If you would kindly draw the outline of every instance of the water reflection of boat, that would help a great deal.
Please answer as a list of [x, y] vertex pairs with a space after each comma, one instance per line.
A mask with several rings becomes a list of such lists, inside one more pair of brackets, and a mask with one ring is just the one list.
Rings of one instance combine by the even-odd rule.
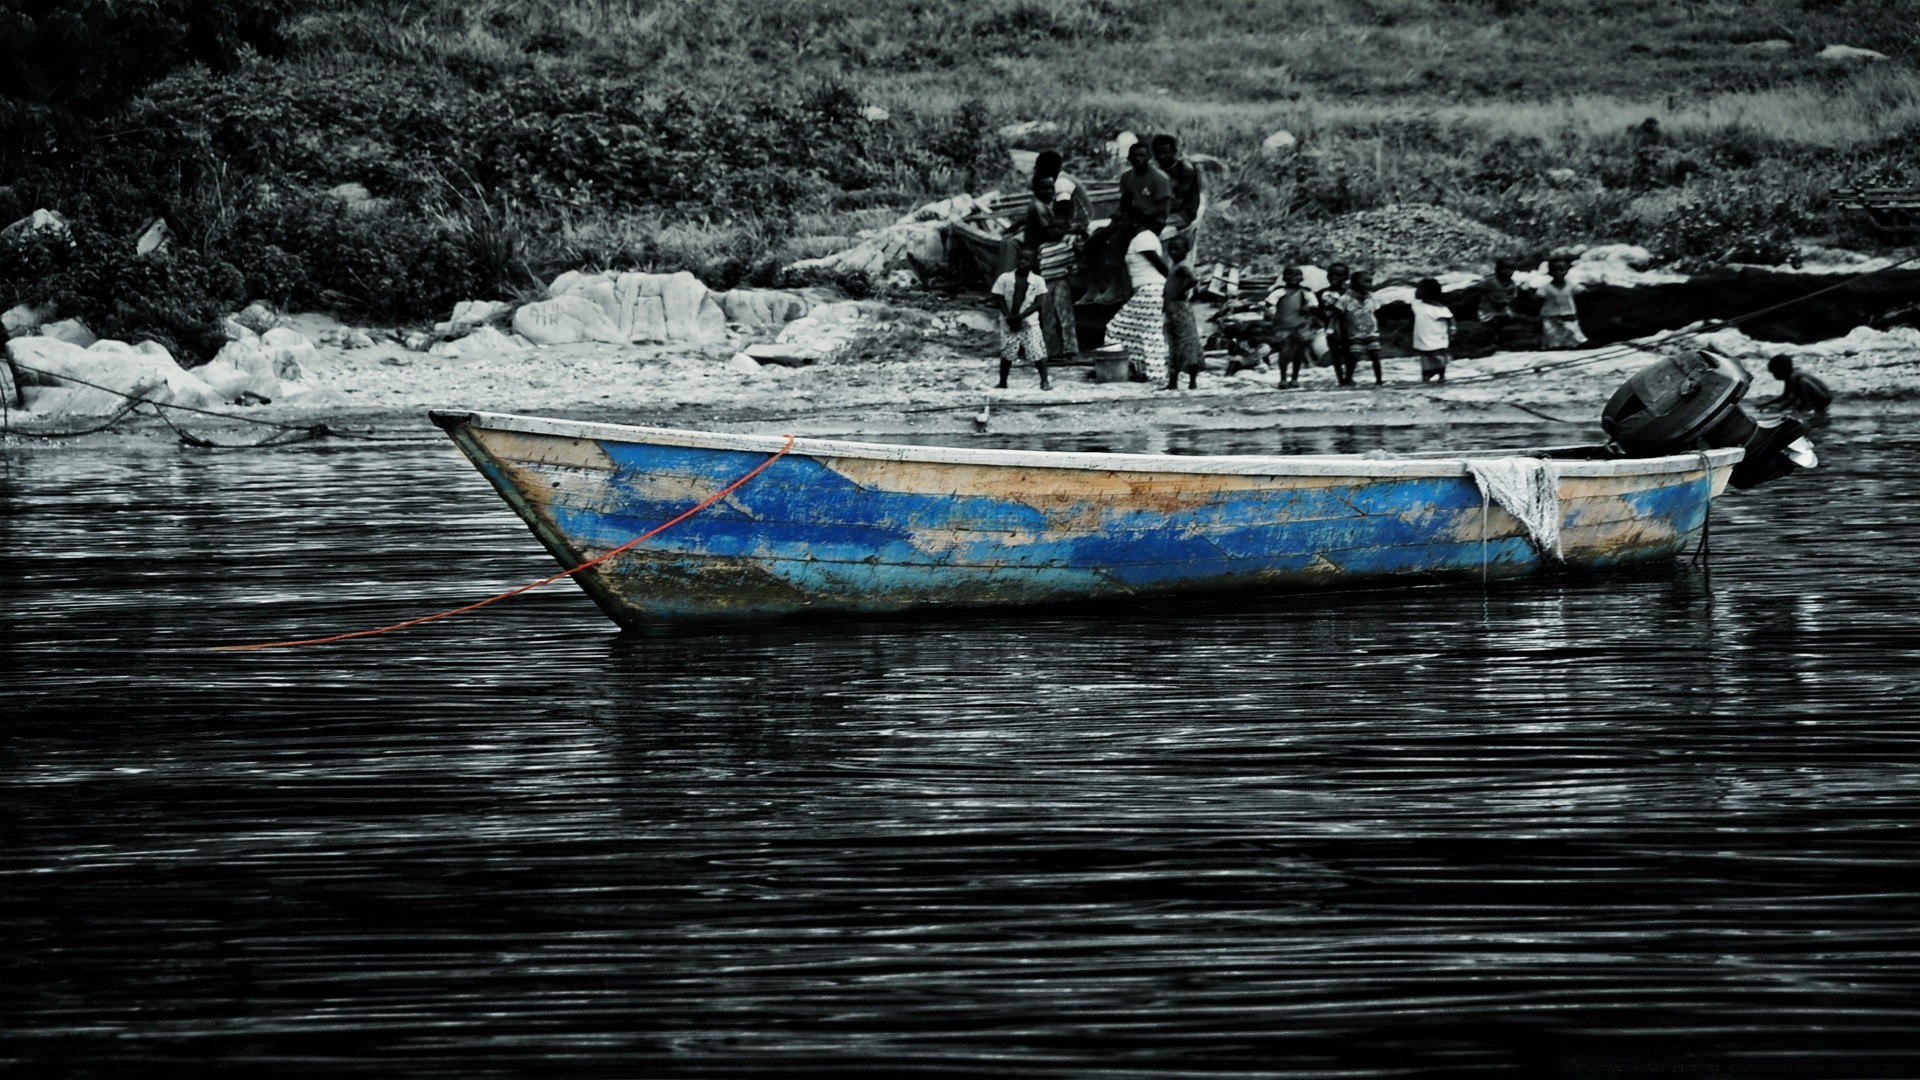
[[[1401, 580], [1506, 578], [1671, 559], [1696, 538], [1743, 452], [1737, 447], [1628, 459], [1602, 447], [1389, 456], [1183, 456], [995, 450], [798, 439], [771, 466], [715, 505], [575, 577], [607, 614], [622, 624], [681, 618], [742, 619], [816, 612], [869, 612], [1311, 588]], [[784, 437], [699, 432], [481, 413], [433, 414], [556, 558], [570, 568], [618, 548], [725, 487], [788, 446]]]

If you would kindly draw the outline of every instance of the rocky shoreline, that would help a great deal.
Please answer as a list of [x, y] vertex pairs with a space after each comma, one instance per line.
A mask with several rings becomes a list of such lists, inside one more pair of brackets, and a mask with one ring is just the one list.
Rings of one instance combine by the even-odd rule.
[[[217, 445], [240, 445], [321, 426], [367, 437], [429, 432], [424, 411], [435, 408], [546, 414], [673, 426], [843, 436], [980, 432], [1093, 433], [1151, 427], [1247, 428], [1539, 422], [1565, 426], [1571, 439], [1597, 437], [1599, 411], [1617, 384], [1664, 349], [1691, 343], [1742, 360], [1755, 375], [1754, 399], [1772, 395], [1764, 360], [1783, 351], [1835, 388], [1838, 415], [1908, 410], [1920, 396], [1920, 328], [1841, 329], [1864, 313], [1920, 298], [1920, 273], [1898, 268], [1899, 256], [1782, 270], [1750, 268], [1691, 278], [1644, 266], [1644, 252], [1619, 247], [1591, 249], [1576, 266], [1594, 347], [1574, 352], [1507, 351], [1456, 359], [1447, 384], [1421, 384], [1416, 361], [1394, 353], [1399, 286], [1382, 290], [1388, 343], [1385, 387], [1338, 388], [1327, 371], [1307, 374], [1300, 389], [1281, 389], [1271, 373], [1203, 374], [1199, 390], [1159, 391], [1143, 384], [1090, 382], [1091, 369], [1067, 369], [1047, 393], [1030, 372], [1015, 372], [1012, 389], [995, 390], [997, 337], [992, 317], [981, 302], [923, 292], [908, 301], [849, 300], [827, 289], [710, 291], [689, 274], [567, 273], [531, 303], [468, 302], [428, 332], [351, 327], [323, 315], [280, 315], [258, 304], [228, 319], [229, 344], [209, 365], [181, 370], [158, 344], [93, 341], [83, 327], [50, 323], [9, 342], [7, 430], [16, 441], [89, 428], [141, 397], [170, 407], [164, 420], [145, 405], [98, 433], [60, 443], [83, 445], [176, 438], [176, 424]], [[1734, 329], [1702, 332], [1703, 319], [1747, 312], [1819, 291], [1796, 322], [1782, 312], [1752, 327], [1765, 341]], [[1474, 275], [1465, 271], [1446, 277], [1454, 297], [1469, 298]]]

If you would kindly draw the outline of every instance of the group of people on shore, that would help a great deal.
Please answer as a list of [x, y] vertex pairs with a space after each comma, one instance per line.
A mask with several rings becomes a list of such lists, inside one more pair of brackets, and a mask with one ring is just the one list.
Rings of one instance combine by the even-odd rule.
[[[1003, 320], [999, 385], [1004, 388], [1013, 367], [1023, 360], [1037, 367], [1042, 389], [1051, 388], [1050, 365], [1078, 357], [1071, 274], [1080, 272], [1088, 303], [1124, 303], [1105, 326], [1106, 342], [1123, 347], [1136, 381], [1163, 380], [1164, 389], [1177, 389], [1183, 373], [1190, 389], [1207, 366], [1199, 326], [1191, 305], [1202, 284], [1187, 260], [1203, 203], [1201, 171], [1181, 155], [1176, 138], [1163, 133], [1127, 149], [1127, 168], [1117, 177], [1118, 205], [1107, 227], [1090, 233], [1093, 209], [1087, 193], [1053, 150], [1038, 154], [1013, 269], [1001, 274], [992, 287]], [[1353, 386], [1362, 360], [1369, 363], [1377, 385], [1384, 385], [1376, 298], [1371, 274], [1337, 263], [1327, 269], [1328, 286], [1316, 293], [1306, 288], [1302, 269], [1288, 266], [1262, 306], [1257, 346], [1249, 356], [1232, 358], [1226, 373], [1250, 367], [1277, 370], [1282, 387], [1298, 386], [1303, 366], [1331, 366], [1338, 385]], [[1456, 319], [1444, 302], [1437, 279], [1427, 278], [1415, 290], [1413, 347], [1420, 359], [1422, 381], [1446, 381]], [[1549, 260], [1550, 281], [1539, 287], [1541, 336], [1545, 348], [1573, 348], [1585, 343], [1568, 274], [1571, 260]], [[1496, 337], [1522, 320], [1517, 303], [1528, 290], [1514, 280], [1514, 264], [1503, 258], [1481, 285], [1478, 318]]]
[[1003, 317], [1000, 386], [1005, 387], [1012, 367], [1024, 357], [1038, 367], [1043, 390], [1051, 387], [1048, 362], [1077, 358], [1078, 342], [1069, 276], [1080, 269], [1091, 302], [1125, 302], [1106, 325], [1107, 342], [1125, 347], [1135, 378], [1143, 380], [1165, 373], [1168, 388], [1175, 388], [1183, 371], [1193, 386], [1205, 365], [1202, 340], [1189, 302], [1201, 284], [1187, 260], [1191, 250], [1191, 231], [1202, 207], [1202, 173], [1181, 155], [1175, 137], [1162, 134], [1127, 148], [1127, 168], [1118, 176], [1118, 205], [1106, 227], [1091, 232], [1092, 202], [1078, 180], [1064, 171], [1057, 151], [1041, 152], [1036, 160], [1027, 212], [1020, 226], [1015, 268], [1001, 275], [993, 287]]

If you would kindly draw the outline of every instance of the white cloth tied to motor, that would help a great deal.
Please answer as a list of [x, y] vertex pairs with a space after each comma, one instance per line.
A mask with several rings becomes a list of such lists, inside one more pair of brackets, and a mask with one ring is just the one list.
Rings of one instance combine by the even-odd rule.
[[1466, 468], [1484, 497], [1490, 498], [1523, 524], [1531, 541], [1542, 557], [1563, 561], [1560, 537], [1562, 511], [1558, 493], [1559, 472], [1556, 464], [1548, 459], [1529, 457], [1467, 459]]

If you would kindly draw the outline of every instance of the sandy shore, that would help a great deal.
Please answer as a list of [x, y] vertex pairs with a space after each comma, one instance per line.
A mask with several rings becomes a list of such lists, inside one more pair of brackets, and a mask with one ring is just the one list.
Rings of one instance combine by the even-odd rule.
[[[1412, 358], [1387, 358], [1385, 386], [1336, 387], [1330, 369], [1310, 369], [1298, 389], [1279, 389], [1274, 375], [1205, 373], [1197, 390], [1167, 391], [1136, 383], [1094, 384], [1086, 367], [1059, 371], [1051, 391], [1041, 391], [1032, 369], [1015, 370], [1009, 390], [998, 390], [995, 335], [913, 309], [900, 309], [900, 319], [878, 319], [843, 356], [806, 368], [765, 367], [735, 356], [735, 343], [703, 350], [666, 346], [573, 345], [464, 356], [411, 351], [391, 341], [360, 349], [321, 348], [306, 361], [304, 403], [228, 408], [229, 419], [175, 411], [175, 422], [217, 442], [251, 441], [273, 432], [257, 422], [302, 426], [316, 423], [378, 435], [437, 435], [425, 417], [429, 408], [509, 412], [724, 430], [845, 436], [982, 431], [1092, 433], [1159, 427], [1242, 428], [1547, 422], [1574, 441], [1600, 437], [1599, 413], [1618, 384], [1657, 355], [1644, 346], [1620, 345], [1575, 352], [1517, 352], [1455, 361], [1446, 384], [1422, 384]], [[1777, 394], [1778, 384], [1764, 372], [1765, 356], [1784, 351], [1835, 388], [1837, 417], [1910, 411], [1920, 398], [1920, 331], [1860, 331], [1845, 340], [1795, 347], [1753, 342], [1728, 331], [1702, 342], [1743, 360], [1756, 375], [1750, 401]], [[16, 435], [19, 442], [40, 445], [95, 445], [129, 439], [173, 440], [173, 431], [159, 418], [135, 415], [103, 434], [55, 443]], [[11, 423], [18, 432], [88, 427], [75, 416], [47, 422], [15, 412]], [[320, 316], [299, 316], [294, 326], [313, 339], [334, 324]]]

